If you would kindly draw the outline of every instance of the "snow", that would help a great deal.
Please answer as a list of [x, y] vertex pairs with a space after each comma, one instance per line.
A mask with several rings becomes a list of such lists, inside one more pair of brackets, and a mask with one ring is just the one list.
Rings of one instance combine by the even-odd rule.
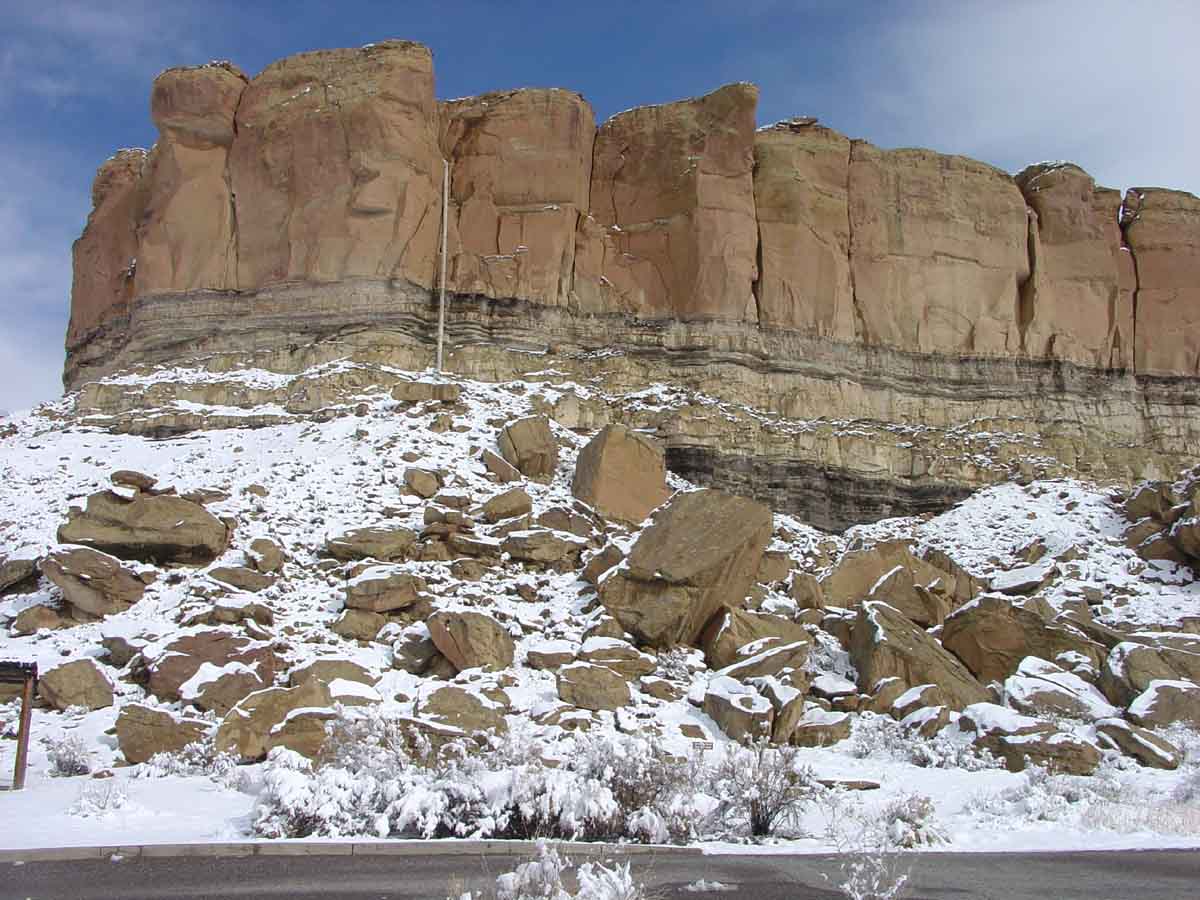
[[[327, 630], [340, 611], [347, 567], [317, 570], [325, 537], [375, 523], [421, 530], [424, 501], [403, 493], [404, 452], [418, 453], [418, 466], [451, 472], [448, 490], [478, 503], [501, 489], [487, 479], [477, 449], [494, 447], [495, 420], [530, 414], [534, 396], [552, 404], [569, 395], [606, 400], [602, 384], [574, 384], [562, 373], [546, 373], [509, 386], [447, 379], [462, 386], [465, 412], [454, 414], [461, 431], [431, 432], [434, 406], [402, 410], [385, 392], [363, 394], [369, 414], [315, 422], [266, 404], [241, 409], [179, 404], [174, 408], [208, 416], [278, 415], [281, 420], [265, 427], [213, 429], [158, 441], [37, 413], [11, 419], [17, 433], [0, 441], [0, 555], [38, 555], [58, 546], [55, 534], [69, 506], [110, 485], [111, 471], [134, 468], [181, 492], [216, 488], [229, 495], [207, 508], [240, 521], [230, 548], [214, 565], [244, 565], [252, 539], [269, 536], [288, 550], [285, 579], [258, 594], [212, 598], [202, 569], [163, 570], [134, 608], [100, 622], [20, 638], [0, 627], [0, 657], [33, 659], [46, 668], [77, 657], [95, 657], [115, 687], [118, 707], [84, 713], [36, 709], [28, 786], [24, 792], [0, 792], [0, 816], [22, 825], [0, 834], [3, 848], [251, 839], [254, 811], [269, 773], [280, 791], [314, 791], [311, 776], [270, 762], [237, 767], [236, 778], [198, 774], [149, 777], [151, 766], [122, 766], [112, 730], [120, 704], [140, 701], [195, 716], [186, 702], [235, 665], [202, 667], [185, 686], [183, 702], [159, 702], [109, 664], [98, 648], [102, 637], [121, 637], [157, 660], [172, 640], [204, 629], [178, 624], [192, 614], [262, 602], [276, 612], [270, 639], [281, 644], [286, 672], [319, 658], [347, 658], [381, 675], [375, 688], [339, 678], [330, 686], [333, 698], [367, 699], [392, 716], [413, 718], [430, 688], [454, 683], [496, 710], [493, 688], [508, 696], [513, 729], [544, 711], [562, 710], [552, 673], [517, 666], [502, 676], [476, 671], [437, 683], [393, 668], [390, 646], [342, 641]], [[1101, 622], [1169, 632], [1200, 608], [1200, 587], [1181, 568], [1146, 564], [1124, 545], [1125, 519], [1101, 487], [1061, 480], [988, 487], [939, 517], [891, 519], [831, 536], [782, 514], [772, 544], [818, 576], [849, 547], [902, 536], [946, 553], [971, 574], [997, 587], [1042, 572], [1053, 580], [1038, 594], [1057, 610], [1095, 593], [1092, 611]], [[1197, 764], [1188, 761], [1176, 772], [1142, 769], [1108, 751], [1103, 775], [1059, 784], [998, 769], [937, 768], [885, 755], [855, 756], [846, 740], [833, 747], [803, 750], [801, 760], [823, 779], [879, 781], [882, 788], [846, 799], [872, 815], [912, 791], [932, 798], [948, 851], [1200, 846], [1200, 828], [1188, 833], [1138, 818], [1137, 807], [1158, 811]], [[575, 572], [520, 575], [498, 567], [476, 583], [452, 580], [442, 563], [412, 562], [366, 570], [359, 580], [399, 568], [427, 579], [435, 606], [492, 611], [514, 630], [518, 663], [532, 650], [564, 652], [626, 648], [624, 640], [582, 637], [596, 615], [593, 596]], [[770, 708], [759, 692], [702, 668], [695, 653], [660, 654], [658, 673], [685, 694], [679, 701], [658, 701], [639, 692], [621, 716], [569, 710], [562, 718], [609, 736], [652, 723], [662, 731], [655, 744], [682, 757], [698, 750], [680, 726], [698, 726], [714, 745], [706, 758], [717, 759], [729, 745], [699, 708], [707, 691]], [[268, 392], [358, 366], [341, 361], [298, 376], [248, 368], [226, 373], [177, 368], [116, 376], [107, 382], [138, 392], [157, 384], [230, 382]], [[691, 405], [720, 420], [752, 414], [669, 385], [656, 385], [623, 398], [630, 410], [660, 412]], [[569, 504], [574, 458], [589, 436], [553, 426], [563, 446], [559, 468], [550, 484], [524, 483], [538, 514]], [[807, 836], [764, 845], [705, 841], [705, 852], [828, 852], [826, 807], [809, 808], [800, 826]], [[833, 694], [855, 688], [851, 658], [829, 635], [816, 630], [808, 659], [815, 682]], [[47, 742], [72, 736], [84, 742], [95, 771], [111, 770], [113, 778], [51, 777]], [[1090, 700], [1095, 715], [1104, 710], [1088, 682], [1045, 661], [1025, 660], [1018, 672], [1020, 684], [1042, 680]], [[60, 592], [43, 579], [30, 593], [0, 598], [0, 622], [33, 603], [57, 604]], [[968, 708], [967, 715], [988, 729], [1017, 730], [1032, 720], [1002, 706]], [[567, 759], [574, 751], [574, 734], [564, 729], [531, 725], [548, 758]], [[118, 783], [126, 800], [110, 809], [83, 796], [87, 785]], [[834, 725], [846, 715], [809, 706], [803, 722]], [[513, 784], [491, 774], [479, 784], [492, 800]], [[1020, 552], [1039, 540], [1046, 554], [1030, 571]], [[0, 741], [0, 772], [11, 772], [14, 741]], [[420, 623], [387, 631], [388, 639], [429, 633]], [[800, 435], [830, 423], [786, 422], [784, 432]], [[895, 728], [915, 727], [937, 714], [921, 709]], [[537, 587], [538, 601], [524, 601], [514, 593], [521, 582]], [[0, 704], [0, 730], [11, 728], [16, 706]], [[420, 817], [430, 794], [413, 794], [408, 813]], [[780, 680], [763, 679], [763, 690], [791, 700]], [[787, 609], [787, 595], [771, 590], [763, 602]], [[626, 552], [637, 537], [637, 529], [613, 537]], [[251, 483], [268, 487], [265, 498], [244, 492]], [[569, 782], [556, 777], [545, 789], [564, 792]], [[1200, 748], [1200, 739], [1183, 733], [1174, 740]], [[354, 788], [321, 781], [325, 791]], [[1110, 795], [1101, 789], [1109, 780], [1121, 788]], [[673, 489], [694, 487], [671, 475]]]

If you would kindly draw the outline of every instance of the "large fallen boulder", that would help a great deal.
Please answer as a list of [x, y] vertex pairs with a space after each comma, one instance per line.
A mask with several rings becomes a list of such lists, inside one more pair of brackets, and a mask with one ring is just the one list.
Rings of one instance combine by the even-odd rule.
[[1129, 641], [1118, 643], [1109, 653], [1100, 672], [1099, 686], [1111, 702], [1118, 706], [1127, 706], [1155, 681], [1187, 680], [1200, 685], [1200, 638], [1179, 634], [1152, 644]]
[[169, 702], [183, 699], [181, 691], [184, 685], [193, 679], [206, 663], [220, 671], [233, 664], [253, 670], [262, 682], [269, 685], [280, 667], [280, 661], [269, 643], [252, 639], [230, 629], [218, 628], [205, 628], [179, 637], [164, 644], [144, 650], [149, 678], [146, 689], [161, 700]]
[[422, 719], [432, 721], [438, 724], [459, 729], [466, 734], [481, 732], [504, 733], [507, 729], [505, 716], [506, 705], [476, 690], [472, 690], [456, 685], [445, 685], [422, 692], [417, 700], [416, 715]]
[[1121, 718], [1109, 718], [1098, 721], [1095, 726], [1101, 739], [1124, 754], [1134, 759], [1142, 766], [1170, 770], [1176, 769], [1182, 761], [1183, 753], [1175, 746], [1161, 737], [1146, 729], [1136, 726]]
[[765, 739], [771, 736], [775, 710], [773, 703], [752, 687], [728, 676], [718, 675], [710, 679], [703, 700], [703, 711], [715, 722], [722, 732], [735, 741]]
[[116, 734], [119, 748], [128, 763], [135, 764], [146, 762], [157, 753], [175, 753], [192, 743], [203, 740], [211, 728], [211, 724], [202, 719], [178, 717], [166, 711], [136, 704], [130, 704], [122, 707], [116, 721]]
[[919, 624], [936, 625], [950, 609], [973, 598], [978, 590], [978, 583], [955, 566], [956, 572], [951, 572], [915, 555], [907, 541], [885, 541], [868, 549], [847, 552], [819, 583], [824, 605], [854, 609], [867, 598], [888, 603]]
[[943, 648], [935, 639], [893, 607], [879, 601], [867, 601], [859, 610], [852, 633], [850, 654], [858, 673], [860, 691], [868, 694], [880, 680], [896, 676], [906, 688], [930, 683], [938, 685], [943, 693], [945, 704], [954, 709], [989, 700], [988, 692], [956, 657]]
[[579, 453], [572, 482], [572, 494], [607, 519], [633, 524], [638, 524], [669, 497], [663, 451], [654, 442], [622, 425], [607, 425]]
[[85, 545], [122, 558], [158, 563], [207, 564], [224, 552], [230, 538], [226, 525], [200, 505], [177, 496], [136, 493], [131, 499], [112, 491], [102, 491], [88, 497], [86, 508], [82, 513], [73, 507], [66, 523], [58, 529], [59, 542]]
[[192, 677], [182, 684], [178, 691], [181, 701], [203, 711], [210, 711], [221, 717], [248, 695], [269, 686], [258, 674], [255, 667], [234, 661], [220, 666], [205, 661]]
[[756, 502], [713, 489], [677, 495], [670, 504], [660, 510], [633, 546], [624, 567], [610, 574], [600, 586], [601, 602], [626, 631], [648, 645], [665, 648], [678, 644], [696, 644], [705, 625], [721, 607], [741, 607], [753, 582], [773, 527], [771, 510]]
[[964, 708], [957, 724], [961, 730], [973, 734], [975, 747], [987, 750], [1004, 762], [1010, 772], [1021, 772], [1030, 764], [1046, 768], [1057, 773], [1076, 775], [1088, 775], [1095, 771], [1101, 760], [1099, 751], [1094, 745], [1069, 732], [1061, 731], [1050, 724], [989, 702], [981, 702]]
[[515, 650], [513, 639], [505, 627], [492, 616], [482, 613], [463, 611], [440, 611], [433, 614], [427, 622], [431, 639], [438, 650], [460, 671], [478, 667], [493, 670], [505, 669], [512, 664]]
[[700, 645], [710, 669], [721, 669], [742, 659], [741, 649], [757, 642], [780, 643], [809, 642], [808, 634], [802, 626], [780, 616], [727, 608], [719, 611], [706, 626], [701, 636]]
[[31, 558], [12, 558], [10, 559], [0, 559], [0, 594], [13, 588], [18, 587], [35, 580], [38, 572], [38, 560]]
[[1200, 685], [1190, 681], [1176, 680], [1153, 680], [1146, 689], [1129, 704], [1128, 716], [1135, 723], [1147, 728], [1157, 728], [1179, 723], [1195, 728], [1200, 728]]
[[1021, 712], [1033, 716], [1060, 716], [1089, 722], [1119, 716], [1121, 711], [1110, 704], [1099, 690], [1078, 676], [1051, 662], [1033, 657], [1026, 657], [1018, 666], [1016, 673], [1005, 680], [1003, 688], [1004, 697], [1011, 706]]
[[428, 588], [425, 579], [397, 566], [381, 565], [368, 568], [347, 582], [345, 604], [347, 608], [364, 610], [376, 613], [383, 613], [407, 608], [413, 605]]
[[71, 707], [81, 707], [92, 710], [109, 707], [113, 704], [113, 693], [112, 684], [97, 664], [89, 657], [60, 665], [43, 672], [38, 679], [38, 695], [57, 710], [65, 710]]
[[[285, 746], [285, 735], [274, 730], [283, 724], [290, 714], [298, 710], [323, 710], [330, 707], [332, 699], [327, 685], [318, 679], [311, 679], [294, 688], [269, 688], [255, 692], [244, 698], [225, 715], [216, 732], [215, 745], [218, 752], [235, 752], [244, 760], [260, 760], [274, 746]], [[289, 741], [297, 752], [313, 751], [311, 745], [306, 742], [301, 746]]]
[[146, 585], [136, 574], [124, 568], [118, 558], [87, 548], [73, 548], [56, 551], [48, 555], [41, 563], [42, 573], [63, 591], [64, 598], [75, 612], [82, 613], [84, 617], [100, 617], [122, 612], [141, 599]]
[[1018, 605], [1004, 597], [985, 595], [962, 607], [947, 618], [942, 629], [942, 644], [959, 658], [981, 682], [1001, 681], [1015, 673], [1021, 661], [1030, 656], [1052, 661], [1061, 653], [1079, 653], [1098, 669], [1105, 656], [1105, 649], [1074, 628], [1062, 622], [1049, 622], [1033, 609]]
[[503, 459], [527, 477], [539, 481], [547, 481], [553, 476], [558, 460], [558, 444], [550, 427], [549, 420], [543, 416], [533, 416], [511, 422], [502, 429], [497, 439], [498, 448]]

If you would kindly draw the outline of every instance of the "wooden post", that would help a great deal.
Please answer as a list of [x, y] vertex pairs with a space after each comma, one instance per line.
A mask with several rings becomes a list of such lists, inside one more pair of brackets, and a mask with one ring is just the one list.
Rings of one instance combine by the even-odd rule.
[[24, 681], [22, 696], [22, 706], [20, 718], [16, 759], [13, 781], [13, 791], [23, 789], [25, 780], [30, 732], [34, 690], [36, 683], [36, 668], [33, 673], [28, 674]]
[[23, 788], [25, 779], [33, 702], [38, 676], [37, 663], [0, 661], [0, 683], [22, 684], [22, 704], [19, 725], [17, 749], [13, 780], [12, 790], [19, 790]]
[[439, 314], [436, 357], [436, 372], [440, 374], [443, 368], [444, 348], [444, 335], [446, 304], [446, 276], [447, 266], [449, 167], [448, 161], [444, 161], [442, 201], [441, 267], [439, 295]]

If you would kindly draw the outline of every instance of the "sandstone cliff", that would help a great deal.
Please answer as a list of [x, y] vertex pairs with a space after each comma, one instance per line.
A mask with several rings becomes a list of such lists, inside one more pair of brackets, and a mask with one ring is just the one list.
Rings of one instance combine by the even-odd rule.
[[[1193, 388], [1200, 369], [1200, 199], [1178, 192], [1139, 187], [1121, 198], [1070, 163], [1039, 164], [1013, 177], [981, 162], [919, 149], [884, 150], [800, 118], [756, 131], [757, 88], [735, 83], [698, 98], [622, 112], [598, 126], [585, 99], [564, 89], [525, 89], [436, 102], [431, 52], [416, 43], [392, 42], [290, 56], [249, 79], [229, 63], [166, 71], [155, 81], [150, 110], [161, 137], [149, 154], [123, 150], [97, 173], [93, 213], [77, 245], [65, 383], [70, 389], [127, 366], [203, 356], [226, 368], [254, 353], [258, 364], [284, 372], [346, 356], [420, 369], [432, 358], [443, 167], [450, 166], [448, 265], [450, 368], [467, 375], [503, 379], [547, 365], [629, 391], [665, 380], [802, 424], [793, 429], [744, 428], [731, 435], [714, 419], [669, 424], [668, 465], [720, 484], [749, 486], [783, 506], [827, 503], [829, 492], [863, 496], [863, 515], [933, 507], [999, 475], [944, 461], [971, 458], [955, 430], [982, 422], [1079, 474], [1124, 480], [1161, 475], [1200, 445]], [[805, 421], [865, 419], [871, 442], [823, 439]], [[917, 453], [911, 435], [940, 428], [940, 449]]]

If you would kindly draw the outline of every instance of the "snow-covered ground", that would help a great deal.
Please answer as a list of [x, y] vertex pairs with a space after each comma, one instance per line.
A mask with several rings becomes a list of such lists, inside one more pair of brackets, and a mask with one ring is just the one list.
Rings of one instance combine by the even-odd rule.
[[[57, 546], [55, 533], [70, 506], [105, 488], [114, 469], [135, 469], [179, 490], [216, 489], [229, 494], [209, 511], [239, 520], [232, 547], [209, 567], [173, 570], [154, 581], [134, 608], [100, 622], [22, 637], [0, 630], [0, 659], [36, 660], [42, 669], [87, 655], [106, 667], [118, 705], [95, 712], [36, 710], [26, 791], [0, 793], [1, 848], [252, 839], [257, 800], [277, 760], [210, 775], [163, 775], [151, 765], [124, 766], [111, 731], [121, 703], [146, 701], [145, 691], [105, 664], [102, 636], [125, 633], [163, 641], [185, 632], [179, 621], [212, 603], [202, 595], [208, 568], [242, 564], [252, 539], [271, 536], [291, 555], [280, 582], [255, 597], [275, 610], [274, 635], [285, 641], [292, 668], [334, 653], [378, 672], [383, 714], [410, 715], [430, 680], [392, 668], [387, 644], [347, 642], [327, 630], [342, 608], [342, 575], [317, 568], [326, 539], [352, 528], [384, 523], [421, 529], [425, 502], [403, 492], [403, 473], [409, 464], [452, 473], [446, 489], [468, 493], [475, 505], [506, 489], [488, 480], [479, 457], [505, 422], [530, 412], [535, 396], [552, 403], [568, 389], [586, 397], [588, 387], [534, 380], [505, 385], [461, 381], [466, 412], [455, 412], [456, 430], [430, 429], [442, 409], [434, 403], [408, 410], [383, 394], [365, 394], [366, 414], [248, 429], [203, 430], [164, 440], [114, 434], [71, 418], [66, 402], [8, 422], [16, 432], [0, 439], [0, 557], [40, 556]], [[1176, 772], [1148, 769], [1110, 752], [1097, 776], [1076, 778], [982, 766], [962, 744], [899, 737], [890, 718], [857, 716], [854, 736], [832, 747], [802, 751], [802, 761], [820, 780], [879, 782], [877, 790], [825, 792], [808, 803], [792, 830], [798, 837], [760, 842], [762, 852], [827, 852], [850, 840], [857, 823], [879, 820], [914, 795], [932, 800], [927, 849], [996, 851], [1200, 846], [1200, 737], [1180, 730], [1172, 736], [1191, 753]], [[1178, 566], [1144, 562], [1123, 545], [1127, 523], [1102, 488], [1066, 481], [1001, 486], [981, 491], [941, 517], [888, 520], [832, 536], [778, 514], [775, 544], [811, 571], [848, 549], [899, 536], [945, 552], [975, 576], [1011, 578], [1032, 543], [1044, 544], [1043, 567], [1057, 570], [1044, 598], [1057, 607], [1101, 589], [1108, 600], [1093, 610], [1101, 621], [1157, 629], [1200, 614], [1200, 586]], [[553, 674], [522, 665], [528, 652], [554, 642], [574, 647], [597, 614], [577, 573], [527, 572], [501, 566], [473, 582], [450, 579], [445, 564], [410, 562], [404, 568], [427, 579], [439, 609], [484, 609], [520, 628], [515, 664], [502, 686], [493, 674], [460, 675], [477, 689], [501, 686], [510, 703], [509, 719], [527, 722], [560, 705]], [[630, 708], [596, 714], [591, 736], [628, 734], [649, 727], [654, 743], [683, 756], [697, 751], [680, 726], [694, 725], [711, 738], [713, 761], [729, 749], [715, 723], [686, 699], [660, 700], [636, 691]], [[562, 448], [558, 470], [550, 484], [525, 483], [537, 514], [569, 505], [575, 456], [589, 437], [554, 426]], [[67, 738], [77, 739], [95, 774], [52, 778], [48, 752]], [[31, 604], [57, 602], [57, 590], [43, 578], [35, 591], [0, 598], [0, 619], [9, 619]], [[854, 678], [847, 655], [828, 640], [812, 653], [820, 675]], [[553, 725], [531, 731], [553, 757], [570, 758], [576, 737]], [[678, 653], [659, 665], [702, 685], [710, 675], [694, 655]], [[762, 609], [795, 613], [795, 600], [772, 589]], [[16, 741], [0, 740], [0, 772], [11, 772]], [[5, 739], [15, 731], [16, 703], [0, 707]], [[742, 842], [706, 841], [706, 850], [746, 852]], [[272, 388], [280, 376], [250, 372], [250, 382]], [[928, 744], [921, 766], [913, 763], [912, 742]], [[627, 550], [636, 532], [611, 536]], [[672, 488], [690, 487], [671, 475]]]

